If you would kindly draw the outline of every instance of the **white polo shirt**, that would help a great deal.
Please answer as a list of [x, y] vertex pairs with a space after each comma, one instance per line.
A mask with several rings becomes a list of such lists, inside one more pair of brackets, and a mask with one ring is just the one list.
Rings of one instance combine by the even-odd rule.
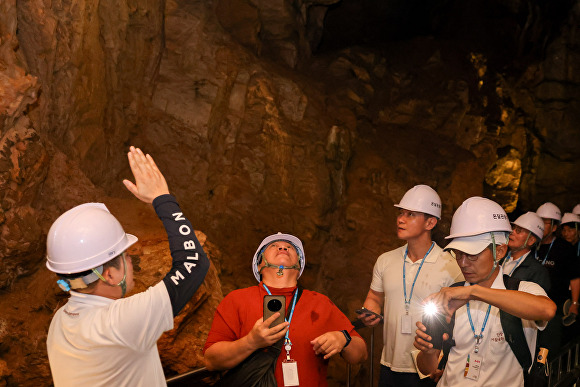
[[56, 312], [50, 325], [47, 341], [47, 351], [55, 387], [70, 386], [167, 386], [157, 348], [157, 341], [163, 332], [173, 328], [173, 318], [171, 302], [165, 285], [162, 281], [145, 291], [126, 298], [114, 300], [99, 296], [84, 294], [72, 291], [68, 302]]
[[526, 259], [530, 252], [527, 252], [522, 256], [516, 259], [511, 258], [511, 256], [509, 260], [506, 260], [502, 266], [503, 271], [507, 274], [511, 276], [511, 275], [516, 268], [520, 266], [522, 262]]
[[[463, 306], [456, 311], [456, 317], [453, 335], [456, 345], [451, 348], [448, 361], [443, 374], [437, 386], [523, 386], [524, 381], [522, 369], [505, 338], [500, 319], [500, 310], [496, 307], [491, 307], [490, 313], [479, 349], [479, 353], [483, 358], [478, 380], [475, 381], [464, 377], [464, 373], [468, 354], [472, 353], [476, 342], [468, 319], [466, 306]], [[545, 328], [547, 322], [536, 322], [522, 319], [522, 324], [527, 343], [531, 354], [535, 351], [537, 331]], [[488, 304], [481, 301], [470, 301], [470, 310], [476, 333], [479, 334], [487, 311]], [[521, 280], [518, 290], [531, 294], [546, 296], [545, 291], [537, 284]], [[503, 278], [503, 272], [500, 267], [500, 272], [490, 288], [497, 289], [505, 289]], [[465, 286], [470, 286], [467, 282]]]
[[[414, 348], [413, 344], [415, 336], [416, 322], [422, 319], [423, 308], [421, 303], [429, 295], [437, 292], [442, 288], [464, 279], [454, 258], [435, 244], [426, 258], [417, 278], [413, 292], [409, 312], [412, 322], [411, 333], [402, 334], [402, 317], [405, 313], [405, 307], [403, 285], [403, 261], [407, 245], [383, 254], [378, 258], [373, 271], [373, 276], [370, 288], [375, 291], [384, 293], [384, 302], [383, 349], [380, 363], [397, 372], [417, 372], [410, 353]], [[414, 263], [407, 256], [405, 271], [407, 298], [409, 298], [414, 278], [421, 264], [421, 258]]]

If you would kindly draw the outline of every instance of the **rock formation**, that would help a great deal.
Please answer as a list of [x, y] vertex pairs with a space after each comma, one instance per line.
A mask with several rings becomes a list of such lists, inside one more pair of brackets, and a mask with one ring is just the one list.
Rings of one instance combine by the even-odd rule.
[[[44, 265], [45, 235], [57, 215], [82, 202], [102, 201], [140, 241], [131, 252], [137, 265], [138, 292], [160, 280], [169, 261], [162, 227], [151, 209], [129, 196], [120, 181], [131, 176], [125, 157], [128, 145], [137, 145], [153, 155], [208, 251], [213, 264], [205, 284], [176, 321], [176, 329], [161, 338], [159, 346], [167, 376], [202, 366], [201, 350], [217, 303], [232, 289], [255, 284], [249, 262], [263, 236], [279, 231], [294, 233], [304, 240], [307, 262], [302, 285], [329, 295], [350, 318], [365, 297], [377, 255], [400, 244], [394, 233], [395, 203], [415, 184], [430, 184], [443, 199], [443, 217], [434, 234], [438, 242], [447, 234], [452, 213], [469, 195], [488, 195], [516, 215], [549, 200], [567, 211], [580, 201], [579, 78], [579, 2], [571, 2], [554, 25], [539, 1], [495, 1], [508, 26], [505, 47], [472, 43], [448, 41], [434, 34], [331, 48], [325, 41], [324, 19], [343, 7], [351, 17], [353, 2], [332, 0], [99, 1], [52, 2], [7, 0], [0, 2], [0, 310], [0, 385], [46, 385], [51, 382], [44, 341], [52, 313], [67, 300]], [[451, 14], [465, 27], [474, 12], [460, 2], [440, 0], [428, 14], [434, 31], [443, 31]], [[345, 378], [344, 363], [331, 361], [331, 385], [339, 385]], [[356, 385], [366, 385], [368, 365], [355, 368]], [[397, 10], [389, 8], [386, 20], [396, 20]], [[514, 58], [505, 59], [509, 46]]]

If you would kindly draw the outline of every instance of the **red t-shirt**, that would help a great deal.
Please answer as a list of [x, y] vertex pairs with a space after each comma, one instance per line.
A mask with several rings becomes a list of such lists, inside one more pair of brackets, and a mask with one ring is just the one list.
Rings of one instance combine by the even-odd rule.
[[[328, 360], [324, 360], [322, 355], [316, 356], [310, 341], [327, 332], [347, 330], [352, 337], [360, 337], [347, 317], [325, 296], [319, 293], [307, 290], [303, 290], [302, 294], [295, 307], [289, 330], [289, 338], [292, 343], [290, 355], [297, 363], [300, 386], [327, 386], [326, 380]], [[204, 353], [212, 345], [221, 341], [235, 341], [248, 334], [258, 319], [263, 316], [263, 297], [268, 294], [260, 282], [261, 285], [233, 291], [224, 298], [216, 310], [211, 328], [204, 349]], [[273, 295], [285, 295], [287, 311], [291, 306], [293, 293], [296, 287], [288, 288], [268, 288]], [[286, 357], [286, 352], [283, 347], [276, 365], [275, 375], [279, 386], [283, 386], [282, 362]]]

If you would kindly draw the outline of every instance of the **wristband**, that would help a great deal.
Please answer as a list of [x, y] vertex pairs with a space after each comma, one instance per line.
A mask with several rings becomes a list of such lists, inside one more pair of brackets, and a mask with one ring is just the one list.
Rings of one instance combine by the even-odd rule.
[[343, 333], [346, 339], [346, 343], [341, 351], [349, 345], [351, 341], [351, 337], [346, 329], [341, 331]]

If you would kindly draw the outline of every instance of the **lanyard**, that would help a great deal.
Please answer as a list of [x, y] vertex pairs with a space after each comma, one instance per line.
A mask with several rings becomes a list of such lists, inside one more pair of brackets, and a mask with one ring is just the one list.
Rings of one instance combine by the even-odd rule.
[[407, 301], [406, 278], [406, 259], [408, 251], [408, 246], [404, 253], [403, 263], [403, 280], [404, 298], [406, 314], [408, 315], [411, 301], [416, 280], [426, 258], [429, 254], [433, 248], [436, 242], [432, 242], [431, 246], [423, 258], [414, 278], [411, 289], [409, 298]]
[[[508, 275], [511, 276], [520, 263], [520, 261], [528, 254], [523, 254], [522, 256], [515, 261], [515, 266], [513, 267]], [[503, 269], [505, 270], [506, 265], [511, 258], [511, 252], [509, 252], [503, 263], [502, 268]]]
[[546, 254], [542, 262], [542, 265], [544, 265], [546, 261], [546, 260], [548, 257], [550, 251], [555, 240], [555, 237], [550, 244], [550, 245]]
[[[298, 293], [298, 289], [297, 287], [294, 293], [294, 294], [290, 312], [288, 319], [285, 319], [289, 324], [290, 325], [293, 315]], [[287, 358], [290, 359], [289, 356], [289, 352], [291, 348], [292, 344], [289, 338], [289, 329], [288, 329], [285, 335], [285, 348], [287, 352]], [[269, 295], [272, 295], [270, 291], [267, 286], [263, 283], [262, 284], [263, 286]]]
[[479, 336], [475, 332], [475, 328], [472, 319], [470, 311], [470, 306], [468, 301], [466, 305], [467, 307], [467, 312], [472, 331], [476, 340], [476, 343], [474, 351], [476, 353], [480, 352], [479, 351], [479, 345], [483, 337], [483, 333], [485, 329], [488, 318], [490, 313], [491, 305], [488, 305], [487, 311], [484, 320]]

